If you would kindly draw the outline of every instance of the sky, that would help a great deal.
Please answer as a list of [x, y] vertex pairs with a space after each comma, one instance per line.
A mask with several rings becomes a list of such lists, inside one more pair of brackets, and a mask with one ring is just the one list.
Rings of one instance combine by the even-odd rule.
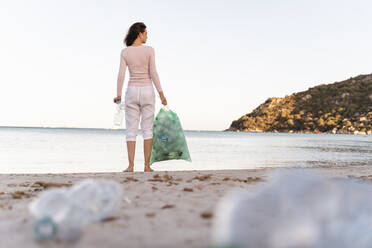
[[[0, 25], [2, 32], [0, 43], [0, 126], [80, 127], [85, 128], [112, 128], [115, 108], [116, 85], [121, 50], [125, 47], [123, 40], [130, 26], [139, 21], [146, 23], [148, 34], [146, 45], [154, 47], [156, 65], [162, 87], [170, 109], [177, 113], [184, 130], [213, 130], [220, 131], [228, 128], [233, 121], [250, 112], [270, 97], [281, 97], [305, 90], [316, 85], [332, 83], [362, 74], [372, 73], [372, 26], [372, 1], [316, 0], [260, 0], [203, 0], [178, 1], [174, 0], [99, 1], [95, 0], [5, 0], [0, 2]], [[156, 101], [155, 116], [161, 107], [161, 101], [156, 91]], [[124, 93], [130, 76], [127, 70], [123, 88]]]

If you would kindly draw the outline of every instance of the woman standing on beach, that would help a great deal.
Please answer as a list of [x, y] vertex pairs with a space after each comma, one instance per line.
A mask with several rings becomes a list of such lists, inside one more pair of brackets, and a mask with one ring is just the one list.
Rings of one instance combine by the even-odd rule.
[[141, 126], [144, 143], [144, 157], [145, 161], [144, 168], [145, 172], [153, 171], [149, 165], [152, 146], [152, 142], [153, 132], [152, 128], [154, 119], [155, 103], [155, 95], [152, 80], [157, 90], [163, 105], [167, 105], [167, 101], [163, 93], [156, 69], [154, 48], [146, 45], [141, 45], [147, 41], [147, 32], [145, 24], [141, 22], [135, 22], [129, 29], [124, 41], [127, 47], [122, 49], [120, 57], [120, 64], [117, 82], [117, 97], [114, 98], [114, 102], [121, 101], [122, 88], [125, 76], [126, 68], [128, 66], [130, 77], [126, 91], [124, 100], [125, 106], [126, 132], [126, 137], [129, 165], [123, 172], [133, 172], [134, 166], [134, 160], [136, 139], [139, 122], [141, 118]]

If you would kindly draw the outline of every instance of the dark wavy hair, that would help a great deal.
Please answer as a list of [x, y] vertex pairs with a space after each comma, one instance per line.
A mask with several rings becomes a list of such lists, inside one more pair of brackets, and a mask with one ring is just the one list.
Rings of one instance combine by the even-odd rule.
[[127, 34], [124, 40], [124, 42], [126, 45], [127, 46], [131, 46], [138, 36], [141, 31], [141, 33], [145, 32], [146, 26], [143, 22], [137, 22], [133, 24], [132, 24], [129, 29]]

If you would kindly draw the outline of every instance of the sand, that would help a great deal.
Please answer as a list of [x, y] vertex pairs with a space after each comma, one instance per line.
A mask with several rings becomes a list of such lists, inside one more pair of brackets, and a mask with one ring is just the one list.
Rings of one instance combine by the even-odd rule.
[[[284, 168], [276, 169], [269, 168], [250, 170], [166, 171], [123, 173], [84, 173], [62, 174], [0, 174], [0, 223], [1, 247], [135, 247], [209, 247], [215, 208], [219, 200], [226, 192], [235, 188], [244, 188], [248, 190], [254, 190], [262, 186], [270, 180], [268, 176], [270, 172], [288, 170]], [[115, 218], [102, 222], [93, 223], [86, 228], [77, 243], [68, 245], [51, 242], [41, 246], [32, 239], [33, 218], [28, 211], [28, 204], [43, 191], [55, 187], [68, 186], [87, 178], [103, 178], [115, 180], [123, 185], [124, 193], [120, 212]], [[306, 169], [317, 171], [332, 178], [338, 177], [347, 178], [351, 180], [372, 180], [372, 168], [364, 166], [360, 167], [351, 166], [338, 168], [318, 168]]]

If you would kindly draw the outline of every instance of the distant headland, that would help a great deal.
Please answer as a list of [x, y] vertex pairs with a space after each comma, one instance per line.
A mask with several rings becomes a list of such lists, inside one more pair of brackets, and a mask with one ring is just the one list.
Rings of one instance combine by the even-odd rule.
[[223, 131], [264, 132], [288, 132], [313, 133], [368, 134], [372, 134], [372, 74], [360, 75], [343, 81], [330, 84], [323, 84], [310, 88], [306, 91], [291, 94], [284, 97], [273, 97], [269, 98], [250, 113], [245, 115], [231, 123], [230, 127]]

